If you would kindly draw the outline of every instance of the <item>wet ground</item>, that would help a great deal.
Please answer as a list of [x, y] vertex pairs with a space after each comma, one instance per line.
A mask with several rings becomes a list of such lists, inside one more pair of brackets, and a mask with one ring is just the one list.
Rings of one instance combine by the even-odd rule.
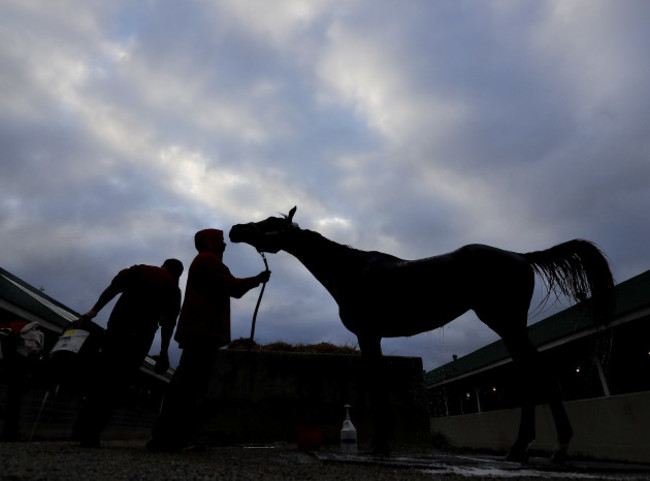
[[452, 475], [469, 479], [473, 478], [510, 479], [638, 479], [650, 479], [650, 466], [624, 463], [604, 462], [584, 460], [570, 460], [561, 464], [553, 463], [547, 458], [531, 458], [526, 464], [503, 461], [503, 457], [477, 454], [451, 454], [437, 453], [421, 454], [409, 453], [382, 458], [370, 456], [357, 456], [343, 455], [333, 452], [315, 452], [315, 456], [325, 463], [334, 462], [338, 463], [374, 465], [419, 470], [434, 475]]
[[386, 457], [341, 455], [335, 448], [309, 452], [298, 451], [294, 445], [286, 444], [210, 447], [202, 452], [166, 453], [151, 453], [145, 450], [143, 441], [106, 442], [100, 449], [80, 448], [73, 442], [0, 443], [0, 480], [60, 481], [89, 480], [154, 480], [158, 481], [175, 480], [246, 480], [250, 479], [279, 480], [351, 481], [356, 480], [443, 480], [448, 481], [480, 479], [505, 480], [529, 480], [562, 479], [650, 480], [650, 466], [590, 461], [573, 461], [560, 465], [553, 464], [542, 458], [532, 458], [528, 464], [508, 463], [495, 456], [471, 454], [447, 454], [427, 449], [411, 449]]

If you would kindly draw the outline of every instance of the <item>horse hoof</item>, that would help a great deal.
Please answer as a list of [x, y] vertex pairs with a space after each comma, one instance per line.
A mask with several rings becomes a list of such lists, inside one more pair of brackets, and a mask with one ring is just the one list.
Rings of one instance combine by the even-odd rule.
[[561, 444], [555, 449], [551, 457], [551, 462], [558, 464], [565, 463], [569, 458], [567, 451], [569, 446], [565, 444]]
[[529, 453], [527, 452], [527, 448], [523, 448], [515, 446], [513, 446], [506, 455], [505, 460], [509, 462], [513, 462], [524, 463], [528, 462], [529, 458]]
[[371, 447], [369, 453], [371, 456], [384, 457], [389, 456], [390, 454], [390, 448], [388, 444], [382, 444], [376, 444], [372, 446]]

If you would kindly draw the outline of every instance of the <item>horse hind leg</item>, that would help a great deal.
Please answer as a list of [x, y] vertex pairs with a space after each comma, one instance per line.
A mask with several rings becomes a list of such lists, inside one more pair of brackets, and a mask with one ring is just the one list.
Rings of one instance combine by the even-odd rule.
[[525, 332], [504, 340], [513, 358], [513, 362], [518, 365], [522, 382], [523, 394], [523, 402], [519, 435], [508, 456], [511, 460], [527, 460], [526, 448], [535, 439], [535, 404], [542, 399], [549, 404], [553, 417], [558, 440], [558, 445], [552, 457], [553, 461], [560, 462], [566, 459], [566, 453], [570, 441], [573, 435], [573, 431], [562, 401], [558, 382], [551, 375], [543, 364], [539, 353]]
[[534, 440], [536, 436], [535, 421], [535, 398], [534, 394], [535, 376], [536, 351], [530, 350], [527, 345], [528, 337], [524, 338], [504, 340], [508, 349], [511, 354], [518, 376], [521, 380], [521, 412], [519, 428], [516, 440], [509, 450], [506, 456], [506, 460], [517, 462], [526, 462], [529, 456], [528, 451], [528, 447]]
[[566, 451], [573, 432], [561, 399], [561, 395], [558, 383], [552, 377], [543, 364], [539, 353], [527, 334], [525, 324], [526, 316], [518, 316], [509, 318], [498, 316], [487, 320], [477, 312], [483, 321], [496, 332], [500, 335], [512, 357], [517, 373], [521, 380], [522, 392], [522, 402], [520, 426], [517, 438], [505, 458], [510, 461], [525, 462], [528, 458], [527, 450], [529, 445], [535, 438], [535, 405], [541, 393], [548, 400], [554, 420], [558, 438], [558, 447], [553, 456], [554, 461], [560, 461], [566, 458]]
[[559, 463], [565, 462], [568, 456], [567, 453], [570, 441], [573, 436], [573, 431], [567, 414], [562, 401], [559, 385], [556, 380], [554, 384], [555, 393], [549, 401], [549, 405], [553, 416], [558, 437], [558, 443], [550, 459], [554, 462]]

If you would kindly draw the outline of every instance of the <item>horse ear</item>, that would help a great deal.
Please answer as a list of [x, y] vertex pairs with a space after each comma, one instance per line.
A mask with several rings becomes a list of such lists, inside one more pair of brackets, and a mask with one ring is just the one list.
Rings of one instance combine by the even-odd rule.
[[287, 219], [288, 223], [292, 223], [293, 218], [297, 209], [297, 206], [294, 206], [289, 212]]

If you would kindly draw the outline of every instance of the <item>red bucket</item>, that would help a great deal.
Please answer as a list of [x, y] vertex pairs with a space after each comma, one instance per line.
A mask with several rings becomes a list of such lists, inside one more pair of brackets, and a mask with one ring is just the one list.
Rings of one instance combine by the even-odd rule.
[[322, 445], [323, 430], [317, 428], [297, 427], [297, 446], [298, 450], [303, 451], [312, 451], [320, 449], [321, 443]]

